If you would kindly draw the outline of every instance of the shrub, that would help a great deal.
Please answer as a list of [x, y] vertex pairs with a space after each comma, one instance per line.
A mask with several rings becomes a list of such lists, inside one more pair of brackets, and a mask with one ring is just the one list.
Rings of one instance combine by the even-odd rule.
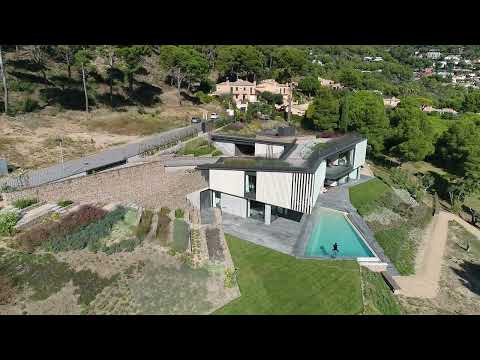
[[26, 98], [20, 105], [20, 111], [24, 113], [27, 113], [32, 112], [40, 108], [38, 101], [30, 98]]
[[165, 216], [169, 217], [167, 216], [169, 215], [171, 210], [167, 207], [162, 207], [160, 211], [160, 215]]
[[45, 224], [38, 224], [33, 226], [28, 230], [17, 235], [15, 239], [19, 245], [19, 247], [28, 252], [32, 252], [51, 238], [61, 239], [80, 228], [94, 221], [101, 219], [107, 214], [106, 210], [88, 205], [83, 205], [78, 210], [63, 217], [57, 222], [49, 222]]
[[9, 236], [14, 234], [14, 228], [16, 224], [20, 218], [20, 214], [16, 211], [0, 211], [0, 235], [5, 235]]
[[9, 193], [14, 192], [18, 190], [18, 188], [7, 184], [3, 184], [0, 188], [0, 192], [7, 193]]
[[32, 198], [23, 198], [21, 199], [17, 199], [13, 204], [16, 208], [21, 209], [27, 208], [28, 207], [38, 202], [38, 199]]
[[74, 201], [68, 200], [61, 200], [59, 201], [58, 201], [57, 205], [63, 208], [68, 206], [74, 203], [72, 202]]
[[226, 118], [221, 118], [214, 122], [214, 126], [215, 128], [219, 128], [224, 126], [230, 123], [232, 121]]
[[199, 91], [195, 93], [195, 97], [197, 98], [200, 103], [205, 104], [211, 103], [213, 99], [213, 97], [201, 91]]
[[134, 250], [137, 246], [141, 244], [141, 240], [137, 238], [133, 238], [129, 239], [126, 239], [119, 242], [103, 248], [102, 251], [109, 255], [116, 253], [125, 251], [130, 252]]
[[225, 269], [225, 277], [224, 284], [226, 288], [231, 288], [235, 286], [236, 284], [236, 277], [235, 270], [230, 268], [226, 268], [228, 269]]
[[79, 228], [74, 233], [61, 234], [51, 237], [43, 246], [46, 250], [55, 252], [75, 250], [80, 250], [86, 248], [90, 251], [95, 252], [102, 251], [106, 251], [107, 247], [100, 241], [111, 233], [113, 225], [123, 219], [126, 213], [126, 209], [122, 207], [119, 207], [97, 220]]
[[53, 221], [57, 221], [60, 220], [61, 217], [59, 213], [57, 212], [53, 212], [51, 215], [50, 219]]
[[214, 156], [219, 156], [223, 155], [223, 152], [217, 149], [218, 150], [213, 151], [211, 155]]
[[180, 208], [179, 208], [175, 210], [175, 217], [178, 218], [184, 218], [184, 210]]

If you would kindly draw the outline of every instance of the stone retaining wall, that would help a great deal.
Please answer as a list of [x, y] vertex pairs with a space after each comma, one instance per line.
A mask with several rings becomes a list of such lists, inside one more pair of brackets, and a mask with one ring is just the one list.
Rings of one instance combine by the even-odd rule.
[[152, 162], [139, 165], [73, 179], [57, 183], [52, 183], [17, 192], [3, 194], [5, 200], [10, 201], [27, 197], [35, 197], [42, 201], [56, 202], [60, 199], [66, 199], [78, 202], [119, 202], [123, 203], [132, 202], [142, 206], [152, 208], [165, 206], [172, 209], [186, 206], [186, 194], [208, 186], [198, 171], [180, 171], [172, 173], [166, 173], [163, 165], [158, 162]]

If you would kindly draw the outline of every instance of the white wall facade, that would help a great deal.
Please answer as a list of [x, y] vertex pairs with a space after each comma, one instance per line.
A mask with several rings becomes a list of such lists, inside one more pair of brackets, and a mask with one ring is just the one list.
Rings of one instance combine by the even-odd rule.
[[224, 142], [219, 142], [217, 141], [212, 144], [218, 149], [225, 155], [235, 156], [235, 145], [234, 143]]
[[209, 185], [210, 189], [224, 193], [235, 195], [240, 197], [244, 197], [244, 191], [245, 171], [225, 170], [209, 169]]
[[326, 174], [326, 162], [325, 160], [321, 162], [321, 163], [314, 174], [314, 184], [313, 197], [312, 201], [314, 205], [321, 191], [324, 187], [325, 178]]
[[222, 193], [221, 196], [221, 209], [223, 212], [242, 217], [244, 218], [247, 217], [247, 199], [237, 197]]
[[274, 158], [279, 158], [283, 152], [284, 150], [284, 146], [269, 144], [255, 143], [255, 156], [261, 157]]
[[365, 163], [366, 152], [367, 146], [367, 140], [365, 140], [355, 145], [355, 156], [353, 164], [353, 168], [357, 168]]
[[359, 174], [359, 168], [356, 168], [356, 169], [352, 171], [349, 175], [349, 178], [353, 180], [357, 179]]
[[265, 172], [257, 171], [257, 177], [256, 200], [262, 202], [278, 206], [289, 209], [291, 209], [292, 187], [292, 179], [293, 175], [292, 173], [276, 172]]

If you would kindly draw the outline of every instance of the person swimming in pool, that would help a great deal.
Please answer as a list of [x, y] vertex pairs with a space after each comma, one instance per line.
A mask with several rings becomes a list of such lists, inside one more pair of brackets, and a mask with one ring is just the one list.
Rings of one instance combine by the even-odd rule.
[[333, 245], [332, 250], [332, 257], [335, 258], [339, 251], [337, 242], [336, 241]]

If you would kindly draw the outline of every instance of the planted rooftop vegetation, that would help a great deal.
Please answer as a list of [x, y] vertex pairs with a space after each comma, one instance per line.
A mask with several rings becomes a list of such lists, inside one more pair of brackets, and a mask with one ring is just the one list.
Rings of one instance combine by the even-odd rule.
[[203, 138], [199, 138], [190, 141], [186, 143], [185, 147], [177, 152], [177, 155], [188, 155], [199, 156], [210, 155], [215, 156], [222, 155], [221, 151], [216, 149], [209, 141]]

